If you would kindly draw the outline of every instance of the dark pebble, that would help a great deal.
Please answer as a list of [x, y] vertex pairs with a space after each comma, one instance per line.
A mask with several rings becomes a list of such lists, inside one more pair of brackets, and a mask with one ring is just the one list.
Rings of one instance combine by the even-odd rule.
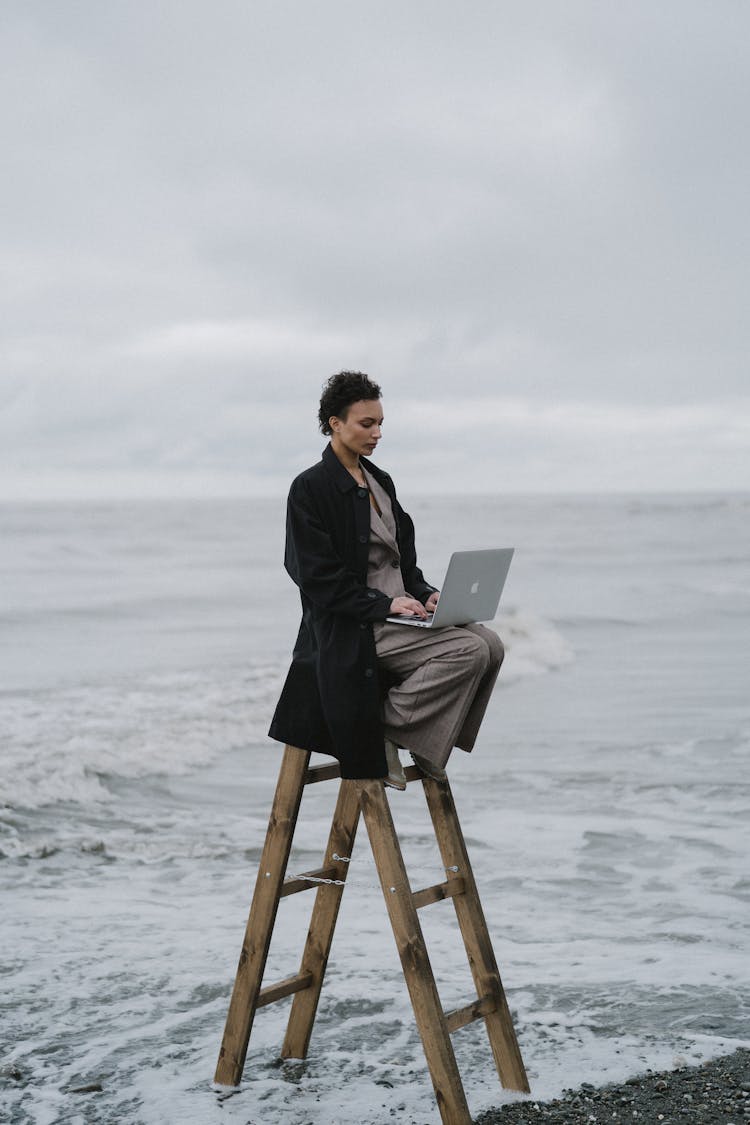
[[21, 1068], [14, 1064], [9, 1064], [0, 1068], [0, 1077], [5, 1077], [14, 1082], [22, 1082], [25, 1076]]
[[566, 1090], [561, 1098], [544, 1103], [532, 1098], [488, 1111], [475, 1119], [475, 1125], [521, 1125], [541, 1118], [553, 1125], [611, 1125], [641, 1123], [645, 1125], [714, 1125], [739, 1124], [747, 1120], [750, 1085], [750, 1050], [745, 1048], [697, 1067], [686, 1067], [663, 1073], [651, 1073], [629, 1079], [623, 1084], [597, 1088], [586, 1082], [578, 1090]]

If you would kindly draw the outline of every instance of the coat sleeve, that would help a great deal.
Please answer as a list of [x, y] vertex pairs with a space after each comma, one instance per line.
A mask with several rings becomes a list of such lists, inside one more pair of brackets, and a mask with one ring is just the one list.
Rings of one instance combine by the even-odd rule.
[[323, 610], [330, 613], [354, 618], [360, 622], [385, 620], [390, 611], [391, 598], [381, 592], [362, 583], [336, 550], [329, 532], [320, 517], [305, 481], [299, 478], [292, 485], [288, 498], [286, 536], [285, 567], [291, 578], [309, 600]]

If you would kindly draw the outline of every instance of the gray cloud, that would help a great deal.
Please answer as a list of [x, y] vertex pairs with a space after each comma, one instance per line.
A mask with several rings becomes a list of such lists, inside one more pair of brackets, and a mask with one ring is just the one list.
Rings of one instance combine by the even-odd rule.
[[[385, 4], [228, 2], [47, 4], [35, 1], [7, 5], [2, 53], [2, 122], [7, 168], [2, 190], [4, 316], [0, 336], [0, 460], [5, 492], [277, 488], [319, 451], [314, 405], [322, 378], [344, 365], [370, 369], [387, 391], [389, 465], [417, 469], [435, 463], [431, 427], [450, 448], [451, 472], [429, 474], [434, 486], [474, 487], [477, 460], [508, 487], [749, 487], [746, 292], [748, 288], [748, 11], [744, 5], [571, 3]], [[427, 410], [415, 427], [398, 423]]]

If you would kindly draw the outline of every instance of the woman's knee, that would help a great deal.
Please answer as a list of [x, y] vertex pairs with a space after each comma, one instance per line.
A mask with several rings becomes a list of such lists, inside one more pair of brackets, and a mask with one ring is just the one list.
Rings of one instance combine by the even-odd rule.
[[490, 666], [492, 661], [492, 653], [489, 645], [484, 637], [472, 631], [467, 636], [467, 656], [472, 668], [476, 673], [481, 674], [485, 673]]
[[491, 667], [498, 667], [502, 659], [503, 647], [498, 637], [487, 630], [480, 631], [480, 627], [474, 626], [470, 628], [456, 627], [449, 642], [437, 658], [456, 666], [457, 674], [461, 676], [468, 674], [483, 676]]
[[476, 634], [483, 643], [487, 651], [487, 655], [488, 667], [499, 668], [503, 661], [505, 653], [504, 646], [500, 638], [493, 630], [483, 626], [479, 626], [480, 631]]

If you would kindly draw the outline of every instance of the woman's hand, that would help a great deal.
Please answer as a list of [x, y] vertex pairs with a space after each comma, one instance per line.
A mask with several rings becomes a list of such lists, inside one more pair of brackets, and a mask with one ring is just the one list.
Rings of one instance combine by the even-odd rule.
[[434, 591], [428, 598], [425, 604], [425, 608], [428, 613], [434, 613], [437, 607], [440, 595], [440, 591]]
[[401, 596], [393, 599], [390, 608], [390, 613], [418, 617], [423, 619], [427, 617], [427, 612], [422, 604], [417, 600], [409, 596]]

